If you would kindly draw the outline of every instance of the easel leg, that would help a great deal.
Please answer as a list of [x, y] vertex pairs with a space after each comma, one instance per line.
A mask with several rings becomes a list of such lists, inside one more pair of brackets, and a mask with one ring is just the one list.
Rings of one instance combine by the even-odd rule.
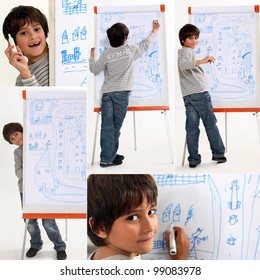
[[136, 135], [136, 122], [135, 111], [133, 111], [133, 121], [134, 135], [134, 149], [136, 152], [137, 148], [137, 143], [136, 138], [137, 140]]
[[169, 148], [170, 152], [171, 162], [173, 165], [174, 161], [173, 152], [171, 139], [169, 129], [169, 125], [168, 121], [167, 112], [165, 111], [163, 111], [165, 119], [166, 129], [168, 141]]
[[26, 219], [25, 222], [24, 236], [23, 241], [22, 252], [21, 256], [21, 260], [25, 259], [24, 258], [25, 248], [26, 242], [27, 230], [29, 219]]
[[260, 129], [259, 116], [258, 112], [255, 112], [254, 114], [256, 117], [257, 126], [258, 134], [259, 144], [260, 142]]
[[227, 112], [225, 112], [225, 147], [226, 153], [228, 151], [228, 147], [227, 132]]
[[187, 140], [185, 136], [184, 150], [183, 151], [182, 165], [183, 166], [184, 166], [186, 154], [187, 144]]
[[95, 153], [96, 146], [97, 134], [98, 125], [99, 119], [99, 114], [101, 113], [97, 113], [96, 122], [95, 130], [94, 139], [93, 145], [92, 156], [92, 160], [91, 165], [94, 165]]
[[68, 238], [68, 221], [69, 220], [65, 219], [65, 238], [66, 242]]

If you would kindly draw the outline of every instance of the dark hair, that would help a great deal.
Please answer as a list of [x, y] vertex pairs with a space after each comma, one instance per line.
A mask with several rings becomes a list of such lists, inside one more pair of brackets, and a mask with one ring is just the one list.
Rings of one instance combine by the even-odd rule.
[[129, 33], [129, 29], [128, 28], [125, 24], [121, 23], [117, 23], [113, 25], [107, 30], [107, 36], [112, 47], [118, 47], [124, 44], [125, 39], [127, 39]]
[[183, 47], [184, 44], [184, 41], [189, 37], [194, 35], [199, 37], [200, 31], [195, 25], [189, 24], [187, 24], [183, 26], [179, 31], [179, 39], [180, 43]]
[[10, 140], [10, 136], [14, 133], [19, 132], [23, 133], [23, 128], [21, 124], [16, 122], [12, 122], [7, 124], [3, 127], [3, 129], [2, 133], [4, 138], [8, 143], [12, 144]]
[[38, 9], [34, 7], [30, 6], [24, 6], [20, 5], [12, 9], [5, 19], [2, 28], [5, 39], [9, 40], [8, 39], [8, 34], [10, 34], [16, 43], [16, 35], [19, 31], [25, 24], [36, 23], [40, 24], [42, 27], [47, 38], [49, 31], [47, 19], [45, 15]]
[[[116, 174], [108, 175], [100, 174], [98, 175], [89, 175], [87, 182], [87, 208], [88, 230], [88, 235], [91, 241], [97, 246], [103, 246], [107, 245], [106, 239], [100, 237], [95, 234], [96, 231], [101, 229], [106, 231], [107, 235], [111, 230], [112, 226], [115, 220], [121, 216], [129, 213], [134, 209], [141, 205], [145, 197], [148, 204], [157, 204], [157, 194], [158, 196], [157, 187], [154, 179], [151, 175], [141, 174], [143, 175], [131, 174]], [[90, 225], [89, 220], [92, 217], [94, 223]]]

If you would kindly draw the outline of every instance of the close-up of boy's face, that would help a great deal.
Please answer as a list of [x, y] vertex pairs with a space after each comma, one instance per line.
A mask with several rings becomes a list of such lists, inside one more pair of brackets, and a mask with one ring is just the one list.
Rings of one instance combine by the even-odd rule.
[[46, 37], [43, 29], [41, 25], [37, 23], [27, 23], [20, 29], [16, 35], [16, 42], [22, 51], [24, 55], [28, 58], [29, 64], [33, 63], [37, 61], [43, 57], [47, 52], [47, 48]]
[[156, 213], [157, 206], [147, 204], [147, 200], [145, 198], [142, 204], [128, 214], [120, 216], [119, 218], [115, 220], [109, 233], [106, 239], [109, 247], [111, 247], [119, 252], [132, 257], [139, 254], [145, 254], [151, 251], [153, 247], [154, 236], [155, 236], [158, 226], [158, 221]]
[[195, 49], [198, 43], [199, 37], [196, 35], [192, 35], [188, 37], [188, 39], [187, 37], [183, 43], [183, 47], [188, 47], [194, 49]]
[[23, 133], [21, 132], [14, 132], [16, 133], [12, 133], [10, 136], [10, 142], [15, 145], [19, 146], [23, 145]]

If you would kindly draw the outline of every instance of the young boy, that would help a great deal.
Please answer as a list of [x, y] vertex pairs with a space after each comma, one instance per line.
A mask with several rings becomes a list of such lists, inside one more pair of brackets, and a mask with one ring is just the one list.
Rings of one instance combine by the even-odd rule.
[[[5, 125], [3, 129], [3, 137], [8, 143], [13, 144], [19, 146], [14, 151], [15, 173], [18, 178], [18, 184], [21, 200], [23, 202], [23, 154], [23, 128], [21, 124], [13, 122]], [[64, 260], [67, 258], [66, 251], [66, 245], [62, 238], [58, 227], [54, 219], [42, 219], [42, 223], [50, 240], [54, 243], [54, 248], [57, 252], [57, 260]], [[29, 258], [34, 257], [37, 253], [42, 248], [43, 242], [41, 238], [41, 234], [40, 229], [38, 225], [37, 219], [30, 219], [28, 223], [27, 229], [31, 237], [30, 241], [31, 245], [30, 249], [27, 251], [26, 256]]]
[[200, 60], [195, 57], [194, 49], [196, 48], [198, 41], [200, 32], [198, 28], [191, 24], [187, 24], [181, 28], [179, 32], [179, 38], [182, 48], [178, 50], [178, 67], [181, 90], [186, 109], [186, 138], [189, 155], [188, 159], [189, 163], [189, 167], [193, 168], [201, 163], [201, 156], [198, 152], [199, 138], [200, 131], [199, 126], [200, 119], [202, 119], [207, 135], [212, 153], [212, 160], [218, 163], [222, 163], [226, 162], [225, 152], [225, 148], [220, 135], [217, 125], [216, 126], [217, 121], [212, 108], [211, 98], [209, 94], [203, 70], [200, 66], [202, 64], [215, 62], [215, 58], [212, 56], [208, 56]]
[[8, 34], [10, 34], [15, 43], [17, 51], [15, 51], [15, 46], [9, 44], [5, 52], [10, 64], [17, 69], [20, 73], [16, 80], [16, 86], [49, 86], [49, 57], [48, 46], [46, 40], [49, 32], [47, 20], [44, 14], [41, 13], [38, 9], [31, 6], [19, 6], [12, 9], [5, 19], [3, 25], [3, 33], [6, 40], [8, 40]]
[[126, 44], [129, 31], [126, 25], [122, 23], [117, 23], [113, 25], [107, 30], [107, 34], [111, 47], [103, 53], [97, 61], [94, 60], [95, 52], [94, 48], [91, 49], [89, 63], [90, 71], [96, 75], [102, 71], [104, 71], [104, 82], [101, 91], [102, 95], [101, 106], [101, 130], [100, 143], [101, 147], [100, 162], [100, 167], [108, 167], [114, 165], [121, 165], [124, 158], [125, 157], [117, 154], [119, 143], [120, 130], [127, 112], [129, 97], [130, 92], [133, 90], [133, 61], [147, 49], [154, 38], [160, 26], [159, 21], [153, 21], [152, 27], [152, 31], [146, 39], [137, 44], [131, 45]]
[[[87, 207], [88, 229], [88, 235], [90, 240], [99, 248], [88, 258], [92, 260], [110, 260], [108, 259], [132, 260], [141, 259], [140, 255], [148, 253], [152, 250], [154, 238], [158, 227], [158, 222], [156, 213], [157, 203], [157, 187], [152, 175], [125, 175], [114, 175], [90, 175], [87, 182], [88, 202]], [[175, 227], [177, 254], [173, 256], [169, 255], [173, 259], [188, 259], [189, 242], [182, 228]], [[169, 249], [169, 232], [166, 232], [166, 242]]]

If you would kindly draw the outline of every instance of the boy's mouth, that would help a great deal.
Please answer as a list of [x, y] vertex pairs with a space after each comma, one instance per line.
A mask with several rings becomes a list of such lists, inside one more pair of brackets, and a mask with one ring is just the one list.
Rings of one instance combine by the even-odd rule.
[[34, 43], [29, 45], [29, 47], [36, 47], [40, 45], [40, 42], [36, 42]]

